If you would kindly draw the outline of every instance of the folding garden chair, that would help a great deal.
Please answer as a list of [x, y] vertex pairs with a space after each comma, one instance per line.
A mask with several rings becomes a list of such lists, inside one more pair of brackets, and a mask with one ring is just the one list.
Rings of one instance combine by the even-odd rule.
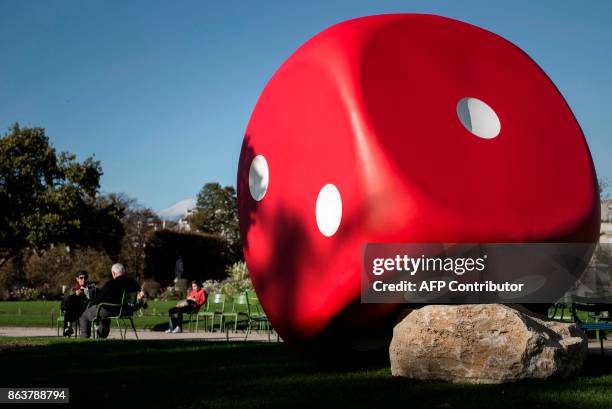
[[220, 293], [216, 293], [209, 297], [206, 303], [206, 307], [204, 311], [201, 311], [196, 314], [196, 327], [195, 332], [198, 332], [199, 320], [201, 316], [204, 320], [204, 327], [206, 330], [208, 319], [210, 319], [210, 329], [212, 333], [214, 330], [214, 321], [217, 316], [221, 318], [224, 311], [225, 305], [226, 296]]
[[[57, 329], [57, 335], [59, 338], [60, 334], [60, 325], [63, 329], [63, 325], [65, 320], [65, 315], [62, 311], [61, 314], [57, 319], [56, 321]], [[74, 324], [73, 329], [73, 333], [70, 337], [74, 336], [75, 338], [78, 337], [80, 324], [79, 326], [79, 321], [78, 319], [72, 324]]]
[[270, 334], [272, 330], [268, 318], [263, 309], [255, 292], [253, 291], [246, 291], [247, 302], [248, 316], [247, 328], [245, 337], [245, 341], [246, 341], [250, 333], [253, 326], [257, 326], [259, 331], [265, 329], [268, 334], [268, 339], [270, 342]]
[[249, 316], [247, 294], [241, 294], [233, 300], [231, 312], [223, 312], [221, 319], [221, 327], [225, 330], [225, 326], [230, 322], [233, 321], [233, 326], [234, 332], [236, 332], [239, 318], [244, 317], [248, 321]]
[[[136, 292], [132, 292], [128, 293], [124, 292], [122, 296], [122, 300], [120, 304], [104, 303], [97, 304], [96, 316], [91, 325], [102, 320], [102, 319], [115, 320], [122, 340], [126, 338], [128, 327], [122, 328], [122, 323], [128, 320], [134, 332], [136, 339], [138, 339], [137, 331], [133, 319], [135, 300], [136, 302]], [[116, 311], [117, 312], [108, 317], [102, 318], [100, 316], [100, 311], [103, 306], [109, 312]], [[97, 334], [94, 329], [92, 332], [94, 338], [97, 338]]]

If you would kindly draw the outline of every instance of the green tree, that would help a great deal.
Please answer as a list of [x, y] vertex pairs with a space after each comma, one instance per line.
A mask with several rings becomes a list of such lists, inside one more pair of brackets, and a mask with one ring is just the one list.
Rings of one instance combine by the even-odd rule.
[[226, 251], [227, 243], [219, 237], [208, 233], [188, 232], [180, 232], [169, 230], [162, 230], [153, 232], [147, 236], [147, 240], [145, 248], [145, 276], [154, 279], [164, 286], [172, 283], [175, 278], [175, 263], [179, 255], [183, 258], [184, 264], [183, 279], [198, 279], [202, 280], [211, 279], [224, 279], [226, 275], [225, 270], [230, 261]]
[[89, 280], [100, 284], [111, 278], [110, 272], [111, 260], [105, 251], [97, 250], [91, 248], [83, 249], [70, 249], [62, 245], [58, 245], [40, 252], [26, 251], [25, 263], [23, 267], [29, 286], [39, 289], [49, 297], [60, 296], [62, 285], [73, 286], [75, 282], [75, 272], [84, 269], [89, 273]]
[[162, 224], [161, 220], [153, 210], [143, 206], [134, 199], [123, 195], [119, 195], [115, 197], [123, 204], [124, 210], [124, 215], [121, 221], [125, 231], [125, 235], [121, 243], [120, 260], [126, 267], [128, 271], [136, 277], [143, 278], [145, 267], [145, 249], [147, 237], [153, 232], [161, 228]]
[[89, 247], [102, 248], [113, 258], [119, 253], [121, 239], [124, 233], [120, 220], [123, 210], [118, 202], [111, 197], [98, 196], [99, 182], [102, 172], [100, 162], [90, 157], [81, 162], [77, 161], [75, 155], [65, 152], [57, 153], [42, 128], [21, 128], [15, 123], [7, 134], [0, 136], [0, 268], [26, 248], [37, 250], [49, 248], [53, 244], [62, 243], [71, 247]]
[[216, 235], [222, 238], [227, 244], [227, 248], [228, 254], [232, 260], [238, 260], [242, 259], [242, 251], [239, 227], [237, 207], [237, 199], [236, 192], [233, 186], [227, 186], [223, 187], [218, 183], [206, 183], [197, 196], [196, 209], [188, 218], [191, 227], [199, 231]]

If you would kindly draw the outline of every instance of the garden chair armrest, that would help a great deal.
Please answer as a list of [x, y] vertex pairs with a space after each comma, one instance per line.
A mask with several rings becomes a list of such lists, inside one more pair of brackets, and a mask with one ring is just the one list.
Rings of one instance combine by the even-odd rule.
[[98, 305], [97, 303], [96, 313], [96, 317], [98, 317], [99, 316], [100, 308], [104, 306], [105, 307], [121, 307], [122, 305], [123, 304], [105, 303], [99, 303]]

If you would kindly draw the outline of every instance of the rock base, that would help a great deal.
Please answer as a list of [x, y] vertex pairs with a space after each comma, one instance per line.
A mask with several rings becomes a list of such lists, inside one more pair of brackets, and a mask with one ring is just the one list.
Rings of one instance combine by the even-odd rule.
[[391, 371], [393, 375], [425, 380], [444, 380], [463, 383], [503, 383], [529, 378], [545, 379], [552, 377], [564, 378], [580, 370], [588, 351], [588, 341], [585, 335], [575, 324], [552, 321], [534, 317], [506, 306], [497, 304], [480, 305], [431, 305], [412, 312], [395, 327], [390, 349]]

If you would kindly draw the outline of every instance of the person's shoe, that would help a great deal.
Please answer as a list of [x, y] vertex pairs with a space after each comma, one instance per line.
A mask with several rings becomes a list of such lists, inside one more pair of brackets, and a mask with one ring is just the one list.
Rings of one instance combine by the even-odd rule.
[[167, 333], [172, 333], [173, 330], [170, 328], [169, 328], [164, 332]]
[[69, 326], [67, 326], [66, 328], [65, 326], [63, 333], [64, 337], [71, 337], [73, 333], [73, 329]]
[[182, 331], [181, 327], [176, 326], [178, 327], [174, 328], [174, 330], [172, 330], [172, 333], [182, 333]]

